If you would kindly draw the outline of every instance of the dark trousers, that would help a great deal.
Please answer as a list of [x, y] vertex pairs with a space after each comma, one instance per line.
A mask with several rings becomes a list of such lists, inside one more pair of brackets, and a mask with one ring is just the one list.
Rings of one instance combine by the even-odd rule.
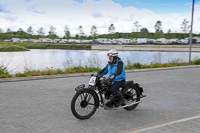
[[113, 86], [110, 88], [110, 90], [113, 95], [117, 95], [120, 87], [123, 87], [125, 84], [125, 80], [121, 80], [123, 81], [118, 81], [114, 82]]

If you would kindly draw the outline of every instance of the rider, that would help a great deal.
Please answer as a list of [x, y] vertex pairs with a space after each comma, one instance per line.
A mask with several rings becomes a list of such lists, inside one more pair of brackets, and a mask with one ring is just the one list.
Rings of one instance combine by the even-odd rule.
[[108, 57], [109, 55], [109, 61], [105, 68], [98, 72], [102, 75], [107, 75], [105, 74], [109, 73], [109, 78], [108, 76], [107, 82], [111, 82], [113, 81], [114, 83], [110, 89], [110, 90], [113, 95], [113, 96], [110, 101], [108, 101], [105, 105], [109, 107], [112, 107], [114, 102], [118, 99], [117, 103], [115, 105], [116, 107], [122, 105], [123, 103], [123, 97], [121, 93], [119, 92], [119, 88], [124, 86], [125, 84], [126, 75], [125, 72], [125, 68], [121, 58], [118, 57], [118, 51], [115, 49], [111, 49], [107, 54]]

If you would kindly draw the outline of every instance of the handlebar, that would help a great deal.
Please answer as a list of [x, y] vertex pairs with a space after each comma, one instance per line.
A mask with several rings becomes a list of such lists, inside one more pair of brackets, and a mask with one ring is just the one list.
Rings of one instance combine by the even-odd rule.
[[95, 74], [91, 74], [91, 77], [94, 76], [98, 78], [98, 79], [102, 78], [104, 79], [100, 80], [100, 82], [101, 84], [112, 85], [113, 82], [109, 82], [105, 79], [108, 79], [104, 76], [103, 76], [99, 73]]

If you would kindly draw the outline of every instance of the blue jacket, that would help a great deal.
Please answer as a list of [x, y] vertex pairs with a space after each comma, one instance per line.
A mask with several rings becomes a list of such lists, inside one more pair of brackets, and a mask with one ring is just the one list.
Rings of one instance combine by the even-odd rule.
[[109, 62], [108, 63], [106, 67], [99, 72], [101, 75], [107, 75], [105, 74], [109, 73], [109, 77], [110, 79], [113, 75], [114, 77], [113, 81], [115, 82], [116, 81], [121, 81], [126, 79], [125, 68], [123, 63], [121, 59], [119, 58], [117, 58], [115, 63], [113, 64]]

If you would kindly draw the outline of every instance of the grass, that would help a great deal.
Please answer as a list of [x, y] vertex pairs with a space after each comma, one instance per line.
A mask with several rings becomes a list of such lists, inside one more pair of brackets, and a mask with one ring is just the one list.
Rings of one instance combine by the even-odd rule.
[[[188, 64], [189, 63], [185, 63], [178, 59], [174, 59], [176, 60], [172, 60], [171, 62], [162, 64], [160, 63], [152, 63], [149, 65], [143, 65], [139, 63], [129, 64], [126, 66], [125, 65], [125, 69], [129, 70], [132, 69], [140, 69], [155, 68], [160, 68], [167, 67], [182, 66], [187, 66]], [[192, 64], [194, 65], [200, 65], [200, 58], [195, 60], [192, 62], [197, 62]], [[199, 62], [197, 61], [198, 60], [199, 60]]]
[[50, 75], [64, 74], [79, 73], [93, 72], [97, 72], [100, 71], [100, 68], [87, 67], [83, 67], [79, 66], [78, 67], [74, 67], [69, 69], [62, 70], [60, 69], [52, 70], [48, 69], [50, 70], [44, 70], [42, 71], [38, 70], [26, 71], [23, 73], [17, 73], [13, 76], [16, 77], [28, 77], [35, 76]]
[[49, 45], [50, 44], [38, 43], [27, 43], [21, 42], [23, 43], [12, 43], [17, 46], [22, 46], [28, 49], [47, 49]]
[[[10, 46], [18, 47], [22, 47], [26, 49], [26, 50], [31, 49], [72, 49], [76, 50], [81, 49], [91, 49], [91, 45], [89, 44], [82, 44], [84, 45], [78, 44], [67, 44], [65, 45], [61, 44], [45, 43], [39, 43], [23, 42], [1, 42], [0, 45], [1, 47], [1, 45], [5, 47]], [[14, 50], [10, 48], [10, 50], [8, 51], [10, 51]]]
[[22, 51], [28, 51], [30, 50], [25, 47], [17, 45], [9, 44], [0, 44], [0, 52], [9, 52]]
[[0, 78], [9, 78], [13, 76], [11, 75], [10, 75], [7, 68], [3, 66], [0, 66]]
[[[90, 66], [90, 67], [85, 66], [85, 67], [80, 66], [76, 66], [62, 70], [61, 69], [57, 69], [53, 70], [53, 68], [49, 69], [49, 68], [44, 69], [46, 70], [26, 70], [25, 72], [21, 73], [17, 73], [14, 75], [10, 75], [6, 67], [0, 66], [0, 78], [4, 78], [19, 77], [26, 77], [37, 76], [50, 75], [65, 74], [78, 73], [97, 72], [101, 70], [99, 67], [94, 67]], [[132, 64], [129, 62], [125, 67], [126, 70], [137, 69], [157, 68], [167, 67], [182, 66], [186, 66], [189, 64], [187, 63], [181, 62], [181, 60], [177, 59], [172, 61], [171, 62], [162, 64], [158, 63], [152, 63], [149, 65], [143, 65], [139, 63], [136, 63]], [[192, 61], [192, 65], [200, 65], [200, 59], [194, 59], [196, 60]]]
[[74, 44], [68, 45], [62, 45], [58, 44], [60, 45], [50, 45], [49, 44], [48, 49], [91, 49], [91, 45], [72, 45]]

